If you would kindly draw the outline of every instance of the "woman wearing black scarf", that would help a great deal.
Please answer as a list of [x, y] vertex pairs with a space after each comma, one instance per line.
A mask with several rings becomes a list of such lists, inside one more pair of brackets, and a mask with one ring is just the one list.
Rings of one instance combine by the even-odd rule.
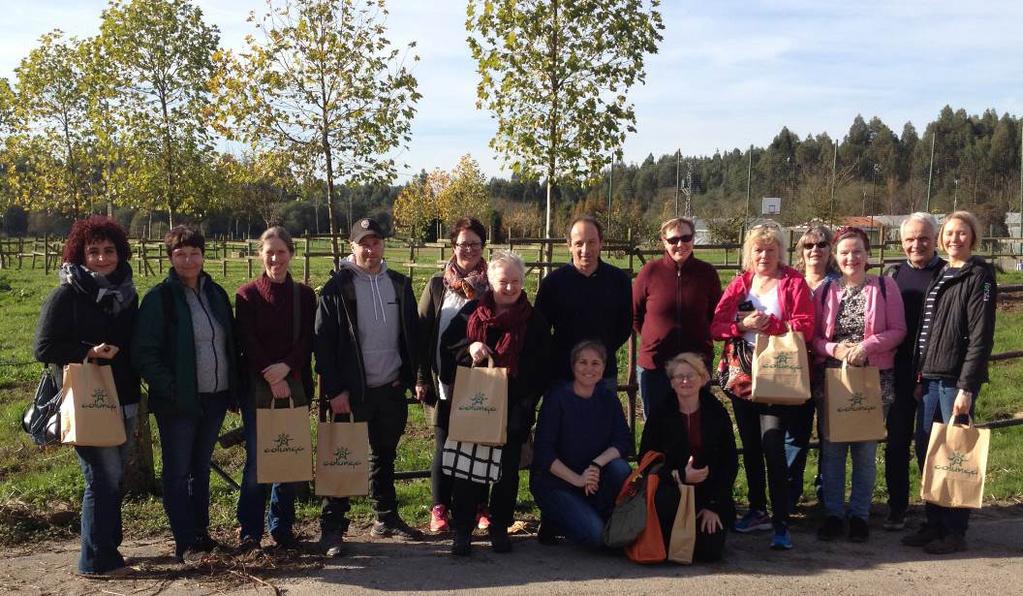
[[139, 379], [128, 362], [129, 343], [138, 306], [138, 300], [128, 260], [131, 255], [125, 231], [114, 221], [101, 215], [74, 222], [63, 252], [64, 263], [59, 272], [60, 285], [50, 296], [42, 308], [36, 334], [35, 358], [41, 362], [59, 366], [91, 359], [96, 363], [110, 365], [125, 420], [127, 443], [116, 447], [75, 447], [85, 480], [81, 517], [81, 551], [78, 566], [79, 573], [88, 576], [108, 576], [123, 575], [130, 570], [118, 550], [122, 536], [121, 505], [124, 468], [134, 453], [137, 412], [140, 394]]

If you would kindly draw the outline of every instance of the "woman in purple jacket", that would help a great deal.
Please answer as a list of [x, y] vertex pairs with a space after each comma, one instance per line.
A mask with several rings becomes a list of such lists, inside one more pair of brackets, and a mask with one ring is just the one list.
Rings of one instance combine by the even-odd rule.
[[[866, 274], [869, 258], [869, 239], [863, 230], [851, 226], [837, 230], [834, 240], [836, 258], [842, 277], [838, 280], [825, 282], [815, 293], [816, 321], [813, 345], [817, 363], [829, 368], [840, 367], [844, 361], [853, 366], [870, 366], [880, 369], [881, 390], [885, 413], [894, 400], [894, 354], [907, 332], [901, 294], [893, 279]], [[833, 540], [842, 534], [845, 518], [849, 522], [848, 536], [852, 542], [865, 542], [869, 536], [868, 517], [876, 474], [876, 441], [836, 443], [821, 437], [820, 467], [823, 482], [822, 493], [827, 518], [817, 532], [819, 540]], [[847, 514], [845, 500], [845, 466], [848, 453], [852, 458], [852, 484]], [[824, 392], [823, 374], [815, 380], [814, 392], [818, 406], [823, 406]]]

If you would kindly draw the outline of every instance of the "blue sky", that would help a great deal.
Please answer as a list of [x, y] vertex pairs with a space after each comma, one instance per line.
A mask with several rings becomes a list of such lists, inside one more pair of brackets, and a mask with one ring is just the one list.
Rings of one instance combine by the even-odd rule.
[[[856, 114], [880, 117], [898, 133], [907, 120], [922, 128], [946, 103], [978, 114], [987, 108], [1023, 114], [1023, 4], [1017, 0], [973, 1], [920, 0], [835, 2], [827, 0], [730, 1], [702, 2], [663, 0], [664, 36], [659, 53], [648, 59], [646, 84], [633, 89], [638, 129], [624, 144], [625, 161], [641, 161], [649, 152], [657, 156], [681, 148], [684, 154], [709, 154], [719, 150], [767, 144], [784, 125], [802, 136], [823, 132], [843, 137]], [[409, 148], [394, 156], [407, 166], [398, 182], [421, 169], [452, 168], [461, 154], [470, 152], [490, 175], [504, 173], [487, 144], [495, 128], [488, 113], [475, 111], [475, 70], [464, 40], [465, 3], [460, 0], [391, 0], [389, 26], [392, 43], [405, 44], [415, 39], [421, 60], [414, 67], [422, 95]], [[0, 0], [0, 76], [13, 79], [14, 68], [40, 35], [56, 27], [77, 36], [96, 35], [104, 0]], [[224, 47], [239, 48], [250, 28], [245, 15], [266, 5], [262, 0], [199, 0], [208, 21], [219, 26]]]

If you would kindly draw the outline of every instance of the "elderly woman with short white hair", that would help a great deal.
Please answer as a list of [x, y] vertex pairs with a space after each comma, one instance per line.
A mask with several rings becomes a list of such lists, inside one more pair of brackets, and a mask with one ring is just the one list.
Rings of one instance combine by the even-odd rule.
[[[520, 450], [535, 420], [537, 403], [547, 385], [546, 371], [550, 340], [548, 324], [540, 312], [532, 307], [523, 289], [525, 267], [520, 255], [510, 251], [500, 251], [493, 254], [488, 266], [489, 289], [481, 297], [466, 304], [458, 313], [440, 337], [441, 368], [439, 376], [442, 383], [453, 384], [457, 367], [484, 363], [488, 359], [508, 370], [508, 407], [507, 440], [503, 450], [501, 479], [490, 487], [489, 504], [491, 523], [488, 530], [494, 553], [509, 553], [512, 547], [506, 529], [511, 525], [518, 491]], [[487, 486], [455, 477], [452, 490], [452, 524], [454, 531], [452, 554], [463, 556], [470, 555], [471, 534], [478, 505], [486, 503]]]

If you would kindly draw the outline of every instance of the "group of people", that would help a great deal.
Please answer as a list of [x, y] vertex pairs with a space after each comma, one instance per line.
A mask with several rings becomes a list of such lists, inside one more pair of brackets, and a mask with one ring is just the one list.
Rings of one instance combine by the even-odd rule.
[[[908, 504], [910, 444], [915, 439], [920, 466], [932, 423], [972, 413], [993, 342], [995, 287], [993, 268], [972, 254], [980, 238], [977, 220], [962, 211], [949, 214], [940, 230], [930, 214], [912, 214], [900, 228], [906, 260], [887, 269], [881, 277], [867, 273], [871, 244], [862, 229], [811, 227], [799, 241], [796, 268], [783, 264], [785, 245], [780, 227], [768, 223], [748, 230], [743, 247], [744, 270], [723, 290], [716, 268], [694, 256], [695, 223], [685, 218], [670, 219], [659, 229], [664, 255], [645, 264], [636, 278], [602, 259], [603, 227], [593, 216], [577, 216], [566, 230], [571, 262], [544, 276], [532, 304], [523, 288], [526, 267], [517, 253], [497, 250], [485, 261], [486, 228], [474, 218], [459, 219], [449, 231], [454, 256], [427, 282], [417, 306], [410, 278], [386, 267], [384, 230], [371, 218], [356, 220], [349, 235], [351, 252], [317, 294], [289, 274], [295, 246], [286, 229], [272, 226], [259, 238], [264, 274], [238, 289], [233, 311], [226, 291], [203, 270], [205, 240], [197, 229], [178, 225], [164, 239], [171, 272], [139, 301], [132, 279], [128, 238], [115, 221], [98, 215], [74, 223], [65, 247], [59, 285], [40, 313], [35, 355], [39, 361], [58, 365], [91, 360], [111, 366], [130, 440], [120, 447], [75, 447], [85, 479], [79, 571], [90, 576], [126, 573], [121, 553], [121, 486], [125, 464], [132, 456], [141, 380], [145, 381], [161, 439], [163, 502], [182, 563], [218, 546], [208, 533], [210, 460], [227, 410], [241, 410], [247, 453], [237, 510], [242, 552], [259, 548], [266, 531], [279, 547], [294, 546], [295, 486], [259, 484], [256, 473], [256, 412], [278, 399], [314, 405], [322, 416], [347, 416], [368, 424], [370, 495], [376, 519], [370, 534], [416, 540], [423, 534], [400, 518], [394, 483], [395, 458], [408, 416], [408, 392], [425, 405], [435, 432], [430, 531], [452, 533], [452, 554], [470, 555], [473, 529], [486, 529], [494, 552], [508, 552], [523, 456], [530, 459], [530, 489], [542, 515], [538, 539], [547, 545], [561, 538], [596, 549], [630, 466], [633, 443], [617, 394], [617, 353], [633, 331], [639, 334], [638, 374], [645, 423], [638, 455], [657, 450], [665, 456], [655, 500], [667, 544], [684, 483], [694, 487], [697, 528], [694, 559], [720, 559], [727, 533], [773, 529], [772, 548], [790, 549], [789, 515], [802, 494], [807, 445], [824, 395], [819, 370], [844, 364], [880, 368], [887, 424], [886, 473], [890, 501], [885, 529], [902, 529]], [[502, 448], [500, 480], [489, 484], [446, 475], [442, 466], [457, 368], [489, 362], [508, 371], [507, 443]], [[816, 485], [826, 514], [817, 537], [867, 538], [877, 444], [822, 442]], [[801, 333], [814, 356], [813, 399], [801, 406], [764, 405], [750, 401], [749, 355], [758, 334], [777, 335], [791, 330]], [[963, 550], [968, 511], [927, 505], [927, 522], [902, 541], [936, 553]], [[342, 555], [349, 498], [322, 500], [320, 545], [327, 556]], [[712, 391], [712, 373], [731, 403], [742, 447], [750, 510], [737, 520], [733, 493], [739, 462], [731, 416]], [[846, 454], [852, 456], [852, 491], [845, 503]], [[722, 358], [714, 368], [714, 340], [725, 343]], [[948, 259], [936, 256], [939, 242]]]

